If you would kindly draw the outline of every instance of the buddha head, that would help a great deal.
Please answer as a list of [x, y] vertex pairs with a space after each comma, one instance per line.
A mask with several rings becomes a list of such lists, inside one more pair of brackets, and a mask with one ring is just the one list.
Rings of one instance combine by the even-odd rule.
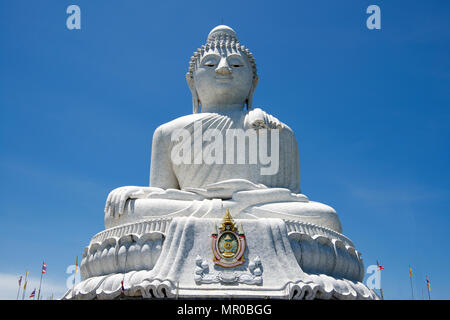
[[199, 113], [199, 104], [202, 108], [202, 111], [216, 110], [239, 106], [243, 107], [246, 105], [249, 110], [252, 104], [252, 97], [257, 85], [258, 79], [255, 61], [250, 51], [239, 43], [235, 31], [229, 27], [224, 25], [219, 25], [209, 33], [206, 44], [197, 50], [191, 58], [189, 66], [189, 70], [186, 76], [188, 85], [191, 91], [193, 99], [193, 113]]

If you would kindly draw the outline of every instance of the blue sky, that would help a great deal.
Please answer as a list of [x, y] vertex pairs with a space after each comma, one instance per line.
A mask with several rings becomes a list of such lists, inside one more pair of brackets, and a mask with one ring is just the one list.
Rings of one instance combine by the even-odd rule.
[[[2, 1], [0, 5], [0, 222], [2, 233], [0, 264], [0, 298], [16, 298], [16, 276], [30, 270], [31, 281], [38, 281], [43, 258], [49, 267], [44, 279], [43, 295], [62, 294], [68, 275], [65, 271], [81, 253], [93, 235], [103, 230], [103, 210], [108, 191], [126, 185], [148, 185], [152, 134], [158, 125], [191, 112], [191, 96], [184, 79], [191, 53], [204, 43], [208, 32], [222, 21], [236, 30], [241, 41], [255, 55], [260, 81], [254, 97], [254, 106], [262, 108], [289, 125], [294, 131], [299, 143], [302, 192], [311, 199], [331, 205], [339, 214], [345, 234], [354, 241], [367, 266], [379, 260], [386, 268], [382, 273], [382, 286], [386, 299], [408, 299], [411, 295], [408, 266], [413, 265], [415, 297], [426, 296], [425, 275], [430, 276], [433, 299], [449, 299], [450, 198], [450, 3], [446, 1], [216, 1], [71, 1]], [[66, 25], [66, 7], [72, 4], [81, 6], [82, 30], [67, 30]], [[381, 30], [367, 30], [365, 9], [373, 3], [381, 7]]]

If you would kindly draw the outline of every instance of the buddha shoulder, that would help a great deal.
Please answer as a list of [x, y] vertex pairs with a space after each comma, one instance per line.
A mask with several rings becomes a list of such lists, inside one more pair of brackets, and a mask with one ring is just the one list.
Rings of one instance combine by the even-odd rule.
[[[205, 121], [213, 123], [223, 117], [227, 118], [229, 116], [215, 113], [199, 113], [195, 114], [191, 114], [177, 118], [171, 121], [161, 125], [154, 131], [153, 139], [169, 139], [170, 141], [171, 136], [176, 130], [193, 128], [193, 124], [198, 121]], [[240, 120], [244, 122], [240, 125], [245, 129], [277, 129], [287, 134], [293, 134], [292, 130], [285, 124], [273, 116], [259, 108], [255, 108], [247, 111], [243, 111], [243, 116]]]
[[193, 124], [195, 121], [200, 121], [204, 118], [205, 114], [200, 113], [198, 114], [191, 114], [177, 118], [161, 125], [155, 130], [153, 135], [153, 139], [168, 137], [170, 140], [170, 137], [175, 130], [186, 128]]
[[271, 129], [287, 129], [287, 131], [292, 131], [288, 126], [273, 116], [263, 110], [259, 108], [255, 108], [248, 111], [245, 118], [245, 126], [256, 129], [264, 129], [262, 128]]

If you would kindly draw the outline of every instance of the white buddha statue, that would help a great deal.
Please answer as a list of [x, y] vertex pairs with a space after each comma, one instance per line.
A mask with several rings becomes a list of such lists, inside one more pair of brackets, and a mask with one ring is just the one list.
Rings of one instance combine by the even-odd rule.
[[105, 230], [93, 236], [83, 253], [80, 269], [83, 280], [65, 294], [64, 299], [169, 298], [264, 298], [269, 297], [285, 299], [377, 299], [376, 293], [361, 283], [365, 271], [361, 257], [351, 240], [344, 236], [336, 212], [329, 206], [311, 201], [299, 191], [299, 160], [297, 142], [291, 129], [277, 119], [258, 108], [252, 108], [252, 100], [258, 81], [255, 62], [249, 50], [240, 45], [235, 32], [231, 28], [222, 25], [213, 29], [208, 36], [207, 43], [195, 52], [190, 62], [187, 82], [193, 96], [193, 114], [176, 119], [157, 128], [153, 137], [150, 179], [150, 187], [128, 186], [115, 189], [108, 196], [105, 208]]
[[[341, 225], [336, 213], [331, 207], [310, 200], [299, 192], [299, 160], [297, 142], [293, 132], [287, 125], [258, 108], [252, 108], [252, 102], [258, 79], [255, 61], [250, 51], [239, 43], [235, 31], [227, 26], [219, 25], [209, 33], [206, 44], [197, 50], [191, 59], [186, 77], [193, 99], [193, 114], [178, 118], [157, 128], [153, 137], [150, 179], [150, 187], [129, 186], [117, 188], [109, 194], [105, 209], [105, 225], [111, 227], [137, 220], [152, 217], [192, 216], [210, 218], [222, 217], [224, 208], [229, 208], [235, 218], [255, 219], [271, 217], [308, 222], [341, 232]], [[237, 140], [235, 144], [233, 133]]]

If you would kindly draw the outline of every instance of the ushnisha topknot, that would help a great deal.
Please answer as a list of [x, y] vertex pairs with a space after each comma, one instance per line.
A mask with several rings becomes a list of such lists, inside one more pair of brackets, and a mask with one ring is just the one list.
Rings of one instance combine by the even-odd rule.
[[193, 74], [195, 70], [198, 66], [200, 59], [204, 53], [210, 50], [226, 50], [232, 52], [236, 52], [240, 51], [246, 55], [251, 65], [254, 79], [257, 77], [257, 70], [255, 60], [252, 53], [244, 46], [240, 44], [235, 31], [231, 28], [225, 25], [219, 25], [212, 29], [208, 35], [206, 44], [197, 49], [197, 51], [193, 53], [189, 63], [189, 69], [188, 73], [191, 78], [193, 78]]

